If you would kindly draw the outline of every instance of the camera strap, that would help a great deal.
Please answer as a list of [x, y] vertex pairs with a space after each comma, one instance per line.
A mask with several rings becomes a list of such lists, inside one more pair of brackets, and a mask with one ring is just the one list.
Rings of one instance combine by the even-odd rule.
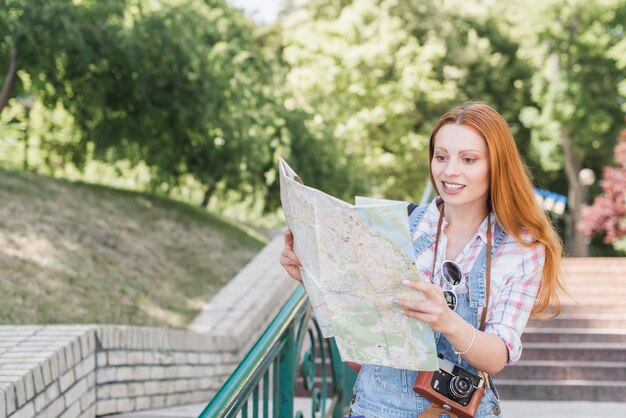
[[420, 418], [440, 418], [441, 414], [445, 414], [451, 418], [458, 418], [458, 416], [451, 412], [443, 408], [438, 406], [432, 403], [417, 417]]

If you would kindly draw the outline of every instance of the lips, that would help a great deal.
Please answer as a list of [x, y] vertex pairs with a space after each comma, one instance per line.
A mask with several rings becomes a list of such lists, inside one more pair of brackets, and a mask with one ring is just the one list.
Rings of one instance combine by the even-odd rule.
[[465, 185], [454, 183], [442, 182], [444, 189], [448, 190], [449, 191], [458, 191], [466, 187], [465, 186]]

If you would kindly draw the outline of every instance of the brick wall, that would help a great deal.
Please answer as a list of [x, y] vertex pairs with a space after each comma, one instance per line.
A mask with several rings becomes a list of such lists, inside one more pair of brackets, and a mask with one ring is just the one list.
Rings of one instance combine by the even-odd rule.
[[0, 417], [23, 418], [32, 417], [37, 414], [47, 417], [62, 417], [95, 416], [96, 391], [95, 376], [95, 368], [96, 336], [94, 327], [86, 326], [0, 326]]
[[239, 361], [239, 349], [230, 338], [223, 338], [182, 331], [131, 327], [107, 326], [98, 328], [96, 332], [98, 344], [95, 375], [97, 399], [96, 415], [101, 415], [207, 401], [208, 402], [234, 369]]
[[190, 332], [165, 329], [121, 326], [0, 326], [0, 418], [28, 418], [36, 416], [71, 418], [96, 416], [198, 402], [208, 401], [238, 364], [240, 355], [238, 348], [231, 339], [197, 334]]

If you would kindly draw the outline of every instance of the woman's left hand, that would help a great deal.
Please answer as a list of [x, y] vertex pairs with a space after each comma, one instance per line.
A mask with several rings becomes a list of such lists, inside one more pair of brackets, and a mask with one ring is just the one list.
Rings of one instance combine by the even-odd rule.
[[423, 301], [400, 299], [394, 300], [394, 304], [405, 309], [404, 314], [409, 317], [422, 320], [429, 324], [434, 331], [445, 334], [452, 331], [455, 323], [455, 316], [458, 317], [447, 305], [442, 289], [438, 286], [426, 281], [412, 281], [407, 283], [403, 283], [403, 285], [414, 289], [424, 295], [425, 300]]

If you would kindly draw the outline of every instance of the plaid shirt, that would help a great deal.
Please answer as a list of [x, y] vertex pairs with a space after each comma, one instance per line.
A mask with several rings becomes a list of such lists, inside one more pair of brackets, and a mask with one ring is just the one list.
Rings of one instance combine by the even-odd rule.
[[[491, 285], [489, 301], [489, 309], [486, 319], [485, 332], [500, 336], [507, 346], [509, 355], [509, 364], [513, 364], [520, 359], [522, 351], [521, 337], [533, 307], [539, 286], [544, 263], [545, 249], [542, 244], [524, 247], [511, 236], [507, 234], [491, 261]], [[461, 268], [463, 275], [463, 281], [456, 290], [457, 294], [467, 293], [467, 279], [476, 259], [487, 242], [487, 217], [477, 230], [454, 260]], [[446, 285], [441, 273], [441, 263], [446, 260], [445, 253], [447, 245], [447, 238], [444, 231], [448, 221], [443, 219], [434, 276], [432, 270], [434, 243], [429, 251], [424, 251], [416, 258], [416, 264], [422, 275], [445, 289]], [[442, 199], [438, 196], [430, 205], [423, 219], [414, 232], [413, 239], [417, 239], [423, 234], [429, 234], [435, 237], [439, 218], [439, 211], [436, 204]], [[491, 216], [492, 243], [495, 232], [496, 216], [492, 211]], [[534, 240], [527, 234], [522, 234], [524, 241], [530, 244]]]

